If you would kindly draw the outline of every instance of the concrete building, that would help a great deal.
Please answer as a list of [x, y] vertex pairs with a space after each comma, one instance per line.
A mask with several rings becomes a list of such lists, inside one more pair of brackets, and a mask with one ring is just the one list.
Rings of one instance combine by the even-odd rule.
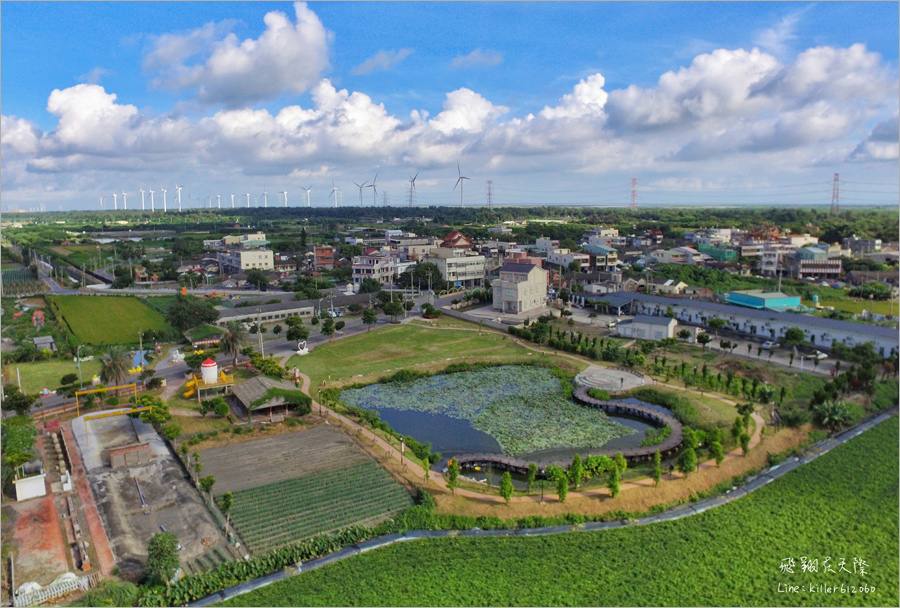
[[220, 274], [234, 274], [251, 270], [257, 270], [270, 271], [274, 270], [274, 253], [270, 250], [254, 250], [256, 249], [244, 250], [237, 250], [218, 253], [217, 258], [219, 265]]
[[858, 237], [855, 234], [850, 237], [842, 239], [842, 245], [843, 249], [849, 250], [851, 255], [860, 256], [869, 253], [873, 253], [881, 251], [882, 245], [881, 239], [866, 239]]
[[369, 278], [377, 280], [380, 284], [385, 285], [390, 284], [393, 280], [394, 273], [393, 262], [390, 256], [378, 251], [377, 253], [368, 254], [354, 257], [352, 263], [352, 280], [355, 285], [360, 285], [364, 279]]
[[447, 282], [450, 286], [472, 288], [483, 286], [485, 275], [485, 258], [481, 255], [473, 255], [462, 249], [458, 249], [439, 247], [434, 250], [428, 260], [436, 265], [440, 272], [442, 279]]
[[334, 270], [335, 260], [334, 248], [330, 246], [316, 246], [314, 249], [314, 266], [316, 270]]
[[654, 251], [649, 254], [656, 263], [680, 264], [695, 265], [702, 264], [710, 258], [692, 247], [678, 247], [667, 250], [660, 250]]
[[656, 279], [651, 279], [647, 282], [646, 287], [647, 290], [652, 293], [658, 293], [664, 295], [680, 295], [689, 284], [673, 279], [658, 278]]
[[800, 279], [811, 277], [830, 279], [838, 278], [842, 272], [842, 259], [829, 259], [826, 250], [818, 247], [803, 247], [786, 257], [785, 264], [790, 276]]
[[[584, 247], [584, 252], [590, 256], [590, 266], [597, 271], [602, 272], [615, 272], [618, 262], [618, 254], [617, 250], [609, 246], [594, 243], [590, 243]], [[596, 237], [592, 237], [592, 241]]]
[[570, 266], [573, 262], [577, 262], [581, 268], [581, 272], [588, 272], [590, 269], [590, 255], [583, 253], [573, 252], [568, 249], [555, 249], [548, 253], [547, 258], [547, 262], [562, 269], [564, 272], [569, 270]]
[[539, 237], [536, 241], [534, 249], [538, 249], [547, 253], [559, 248], [560, 244], [558, 240], [556, 240], [544, 237]]
[[536, 265], [507, 262], [500, 268], [500, 277], [492, 283], [493, 291], [493, 309], [506, 313], [519, 313], [542, 307], [546, 303], [548, 272]]
[[657, 316], [642, 315], [638, 315], [631, 320], [619, 322], [616, 328], [616, 333], [624, 337], [649, 340], [660, 340], [668, 338], [674, 338], [677, 321], [673, 318]]

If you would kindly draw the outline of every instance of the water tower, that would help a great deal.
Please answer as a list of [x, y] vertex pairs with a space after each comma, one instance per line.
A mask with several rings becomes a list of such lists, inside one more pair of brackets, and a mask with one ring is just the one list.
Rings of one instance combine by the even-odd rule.
[[217, 362], [208, 357], [201, 365], [201, 373], [203, 384], [210, 384], [214, 385], [217, 381], [218, 371]]

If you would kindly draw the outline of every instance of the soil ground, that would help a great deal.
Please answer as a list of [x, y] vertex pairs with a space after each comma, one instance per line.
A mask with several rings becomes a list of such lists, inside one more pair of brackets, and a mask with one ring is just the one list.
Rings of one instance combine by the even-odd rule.
[[237, 444], [212, 448], [200, 452], [204, 475], [209, 474], [216, 478], [215, 494], [239, 491], [327, 470], [345, 467], [368, 460], [367, 455], [358, 448], [352, 440], [339, 430], [327, 425], [321, 425], [300, 432], [286, 433]]
[[[72, 426], [85, 466], [93, 495], [117, 565], [126, 578], [135, 578], [142, 570], [147, 557], [146, 546], [153, 535], [164, 530], [175, 533], [183, 549], [179, 555], [182, 563], [189, 561], [217, 546], [225, 544], [224, 536], [205, 505], [199, 493], [186, 478], [186, 473], [150, 425], [124, 416], [91, 421], [86, 434], [83, 418], [75, 419]], [[150, 463], [130, 467], [110, 468], [107, 455], [109, 447], [137, 441], [150, 443], [152, 455]], [[140, 493], [144, 495], [146, 507], [142, 505]]]

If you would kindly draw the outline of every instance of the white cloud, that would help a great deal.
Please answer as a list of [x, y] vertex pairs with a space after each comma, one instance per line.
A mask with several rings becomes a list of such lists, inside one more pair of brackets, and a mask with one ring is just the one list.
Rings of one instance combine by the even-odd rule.
[[545, 107], [539, 114], [546, 119], [563, 118], [579, 118], [583, 116], [604, 117], [604, 108], [609, 96], [603, 88], [605, 84], [605, 78], [598, 73], [580, 81], [574, 88], [573, 92], [564, 96], [556, 108]]
[[876, 124], [867, 139], [859, 144], [850, 156], [849, 160], [856, 162], [875, 161], [897, 161], [900, 156], [900, 123], [900, 118], [897, 114]]
[[38, 147], [40, 135], [37, 128], [33, 124], [26, 120], [12, 116], [2, 116], [0, 119], [0, 144], [15, 153], [25, 155], [33, 155], [38, 151]]
[[467, 88], [462, 88], [447, 94], [442, 111], [430, 121], [430, 126], [445, 135], [457, 132], [476, 133], [483, 131], [487, 126], [502, 115], [508, 112], [509, 108], [502, 106], [495, 106], [489, 101], [480, 95]]
[[373, 56], [367, 59], [361, 64], [353, 69], [352, 73], [358, 75], [367, 74], [377, 70], [385, 71], [389, 69], [394, 65], [400, 62], [412, 53], [414, 49], [406, 48], [396, 50], [381, 50]]
[[98, 66], [94, 68], [88, 73], [78, 76], [78, 80], [87, 84], [98, 84], [102, 77], [112, 74], [110, 71]]
[[771, 27], [758, 32], [754, 40], [755, 44], [770, 53], [781, 58], [789, 52], [789, 43], [798, 38], [795, 33], [796, 27], [804, 13], [810, 9], [812, 4], [803, 9], [785, 16], [778, 23]]
[[[232, 32], [215, 42], [217, 27], [211, 24], [182, 36], [172, 35], [161, 37], [145, 61], [145, 66], [162, 72], [153, 82], [155, 86], [178, 90], [185, 89], [194, 90], [198, 101], [234, 107], [273, 98], [285, 92], [303, 93], [316, 83], [324, 71], [329, 68], [328, 51], [329, 34], [315, 14], [302, 2], [294, 2], [296, 24], [283, 12], [271, 11], [263, 17], [266, 28], [259, 38], [240, 41]], [[188, 58], [209, 52], [204, 63], [189, 65], [185, 63]]]
[[489, 49], [484, 50], [480, 48], [476, 48], [467, 55], [463, 56], [457, 56], [451, 63], [451, 67], [455, 69], [466, 68], [481, 65], [493, 66], [502, 63], [504, 57], [499, 52]]

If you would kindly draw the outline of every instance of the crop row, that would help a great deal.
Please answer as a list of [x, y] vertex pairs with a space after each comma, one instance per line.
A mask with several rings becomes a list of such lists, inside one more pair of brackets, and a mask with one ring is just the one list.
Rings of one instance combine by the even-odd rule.
[[337, 470], [323, 471], [233, 493], [235, 498], [234, 508], [239, 509], [249, 504], [263, 505], [269, 502], [278, 502], [283, 497], [295, 494], [327, 490], [332, 492], [345, 487], [352, 487], [373, 482], [377, 482], [392, 478], [374, 462], [369, 461]]

